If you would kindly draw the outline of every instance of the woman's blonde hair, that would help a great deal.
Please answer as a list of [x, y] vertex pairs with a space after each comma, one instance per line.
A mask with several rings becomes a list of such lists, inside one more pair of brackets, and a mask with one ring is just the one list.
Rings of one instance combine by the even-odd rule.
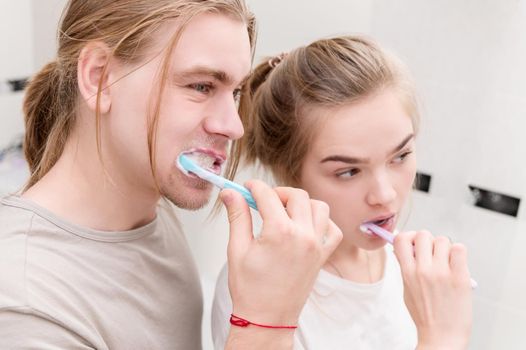
[[419, 118], [413, 85], [405, 68], [396, 58], [379, 48], [373, 41], [361, 36], [345, 36], [315, 41], [309, 45], [265, 61], [256, 68], [243, 90], [240, 102], [240, 114], [245, 127], [245, 136], [233, 145], [231, 150], [233, 162], [227, 172], [231, 178], [238, 168], [240, 159], [250, 165], [256, 163], [271, 171], [277, 183], [299, 187], [299, 178], [303, 161], [320, 118], [307, 111], [314, 107], [336, 107], [358, 101], [387, 88], [393, 88], [399, 96], [407, 113], [411, 116], [415, 132], [418, 130]]
[[[100, 41], [109, 47], [114, 57], [125, 63], [134, 64], [141, 63], [145, 60], [147, 48], [152, 44], [152, 37], [166, 21], [177, 20], [180, 25], [169, 44], [160, 75], [158, 100], [153, 104], [155, 112], [149, 117], [148, 130], [148, 144], [152, 171], [155, 176], [155, 140], [161, 93], [166, 81], [171, 54], [180, 35], [189, 21], [197, 15], [206, 12], [216, 12], [230, 16], [246, 23], [253, 51], [256, 37], [255, 19], [243, 0], [70, 0], [64, 10], [58, 34], [58, 50], [56, 60], [46, 65], [31, 79], [27, 89], [23, 106], [26, 129], [24, 144], [24, 152], [30, 168], [30, 178], [26, 185], [26, 189], [32, 186], [52, 168], [62, 153], [67, 140], [75, 124], [78, 96], [77, 73], [77, 64], [81, 50], [89, 42]], [[97, 128], [97, 146], [100, 154], [100, 117], [99, 100], [101, 92], [105, 87], [100, 84], [98, 89], [96, 118]]]

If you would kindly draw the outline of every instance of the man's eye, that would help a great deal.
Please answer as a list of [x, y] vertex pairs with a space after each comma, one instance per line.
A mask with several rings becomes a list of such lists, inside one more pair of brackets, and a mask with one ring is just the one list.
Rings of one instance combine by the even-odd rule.
[[210, 92], [212, 88], [213, 87], [209, 84], [202, 83], [198, 83], [196, 84], [191, 84], [189, 87], [196, 91], [200, 93], [206, 94]]

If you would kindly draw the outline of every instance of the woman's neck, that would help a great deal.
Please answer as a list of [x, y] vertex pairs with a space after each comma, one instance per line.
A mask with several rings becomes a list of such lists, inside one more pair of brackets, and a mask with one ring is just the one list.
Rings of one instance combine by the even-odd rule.
[[366, 250], [353, 245], [342, 243], [333, 253], [324, 266], [325, 270], [343, 279], [364, 284], [377, 282], [383, 278], [386, 257], [384, 248], [373, 250]]

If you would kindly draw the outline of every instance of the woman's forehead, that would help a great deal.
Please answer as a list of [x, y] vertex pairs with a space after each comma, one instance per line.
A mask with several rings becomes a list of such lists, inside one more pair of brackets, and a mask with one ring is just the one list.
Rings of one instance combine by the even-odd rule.
[[321, 108], [312, 109], [309, 113], [316, 113], [316, 117], [319, 117], [319, 123], [313, 123], [313, 137], [312, 142], [313, 148], [323, 148], [326, 152], [352, 150], [356, 152], [362, 151], [366, 153], [372, 150], [377, 150], [393, 148], [406, 137], [414, 132], [412, 121], [398, 97], [390, 92], [386, 92], [372, 97], [336, 108]]

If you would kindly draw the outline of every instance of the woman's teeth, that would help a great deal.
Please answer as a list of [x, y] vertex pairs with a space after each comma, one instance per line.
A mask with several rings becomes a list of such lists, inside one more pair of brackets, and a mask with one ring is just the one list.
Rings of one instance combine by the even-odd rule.
[[380, 226], [388, 222], [390, 218], [386, 218], [386, 219], [375, 221], [373, 223], [379, 226]]
[[384, 219], [373, 221], [369, 221], [369, 223], [376, 224], [374, 225], [381, 226], [387, 224], [393, 220], [394, 216], [391, 216]]

